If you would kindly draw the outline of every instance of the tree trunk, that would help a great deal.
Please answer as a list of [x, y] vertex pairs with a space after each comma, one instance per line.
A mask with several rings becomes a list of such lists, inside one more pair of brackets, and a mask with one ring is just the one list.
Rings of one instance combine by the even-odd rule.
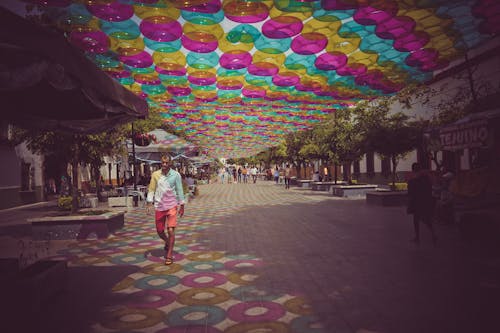
[[102, 192], [102, 185], [101, 180], [100, 167], [96, 164], [92, 164], [92, 172], [96, 185], [96, 194], [99, 202], [101, 202], [103, 201]]
[[296, 170], [297, 178], [300, 178], [301, 167], [299, 162], [298, 164], [297, 162], [296, 166]]
[[351, 169], [352, 161], [348, 161], [344, 163], [344, 167], [346, 171], [346, 180], [348, 184], [352, 184], [352, 178]]
[[109, 180], [109, 184], [110, 186], [114, 185], [112, 183], [112, 164], [110, 163], [108, 163], [108, 170]]
[[395, 186], [396, 180], [396, 173], [397, 163], [398, 163], [396, 155], [392, 155], [391, 157], [392, 163], [392, 181], [391, 190], [394, 191], [396, 190], [396, 184]]
[[338, 177], [337, 164], [335, 161], [334, 166], [334, 181], [336, 185], [337, 183]]
[[73, 214], [77, 212], [79, 207], [78, 198], [78, 172], [79, 150], [79, 145], [78, 141], [77, 136], [73, 136], [74, 144], [74, 148], [73, 155], [71, 160], [72, 172], [72, 184], [71, 188], [72, 202], [71, 213]]
[[72, 167], [72, 204], [71, 213], [73, 214], [77, 212], [79, 207], [78, 200], [78, 162], [76, 159], [76, 155], [71, 163]]

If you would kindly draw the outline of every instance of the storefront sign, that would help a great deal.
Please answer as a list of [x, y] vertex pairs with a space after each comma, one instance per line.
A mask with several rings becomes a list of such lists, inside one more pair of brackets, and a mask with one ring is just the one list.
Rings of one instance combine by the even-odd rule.
[[439, 130], [439, 135], [441, 147], [442, 150], [457, 150], [467, 148], [476, 148], [487, 147], [489, 144], [490, 133], [487, 122], [486, 120], [477, 120], [461, 124], [456, 124], [444, 127]]

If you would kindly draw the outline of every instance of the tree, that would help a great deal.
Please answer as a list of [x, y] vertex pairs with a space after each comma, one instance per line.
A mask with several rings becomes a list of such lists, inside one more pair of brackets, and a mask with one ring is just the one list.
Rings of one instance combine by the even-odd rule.
[[366, 139], [365, 144], [365, 149], [377, 152], [384, 158], [390, 159], [392, 163], [392, 168], [391, 172], [392, 178], [392, 189], [395, 189], [396, 175], [396, 170], [400, 159], [417, 147], [420, 141], [420, 136], [421, 132], [418, 126], [408, 121], [409, 117], [401, 112], [389, 115], [388, 112], [382, 117], [380, 117], [376, 123], [370, 122], [364, 126]]
[[279, 164], [283, 163], [286, 159], [286, 149], [285, 144], [281, 143], [276, 146], [271, 147], [264, 151], [258, 154], [257, 155], [257, 159], [263, 164], [265, 169], [271, 168], [272, 163], [273, 164]]
[[124, 139], [123, 131], [119, 130], [113, 130], [96, 135], [91, 135], [85, 136], [81, 143], [80, 163], [88, 163], [91, 167], [91, 173], [96, 184], [96, 193], [99, 201], [103, 201], [101, 192], [102, 189], [100, 167], [104, 164], [104, 156], [122, 155], [125, 151], [123, 143], [125, 138]]
[[23, 141], [26, 141], [28, 149], [33, 152], [47, 156], [51, 155], [64, 166], [71, 163], [72, 169], [72, 183], [70, 188], [72, 196], [72, 214], [78, 210], [78, 167], [80, 163], [90, 163], [98, 190], [98, 195], [100, 195], [100, 174], [99, 169], [103, 162], [104, 155], [113, 155], [121, 152], [123, 139], [123, 131], [119, 128], [95, 135], [84, 135], [64, 133], [32, 131], [24, 130], [18, 131], [18, 135], [21, 136]]
[[[287, 156], [285, 160], [295, 165], [297, 173], [298, 178], [300, 178], [301, 170], [301, 166], [305, 166], [308, 161], [307, 157], [301, 153], [302, 147], [304, 146], [305, 142], [311, 135], [311, 131], [301, 131], [297, 132], [293, 132], [289, 133], [285, 136], [285, 143], [284, 141], [286, 156]], [[307, 178], [307, 176], [304, 177]]]
[[351, 173], [350, 171], [352, 163], [360, 159], [364, 153], [364, 147], [366, 139], [360, 125], [353, 116], [353, 113], [350, 109], [347, 108], [336, 111], [333, 124], [335, 137], [335, 147], [333, 147], [336, 160], [339, 164], [343, 164], [347, 173], [346, 177], [349, 183], [351, 182]]

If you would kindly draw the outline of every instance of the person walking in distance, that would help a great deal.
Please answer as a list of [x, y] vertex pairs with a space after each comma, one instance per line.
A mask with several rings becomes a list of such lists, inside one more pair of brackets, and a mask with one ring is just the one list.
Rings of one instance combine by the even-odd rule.
[[413, 163], [412, 168], [414, 175], [415, 176], [408, 181], [408, 201], [407, 212], [413, 215], [413, 220], [415, 236], [412, 241], [416, 242], [418, 244], [420, 240], [419, 235], [419, 226], [420, 222], [426, 224], [431, 232], [433, 243], [436, 244], [437, 240], [432, 223], [433, 206], [432, 187], [432, 183], [430, 178], [420, 166], [418, 163]]
[[[159, 236], [165, 243], [164, 248], [166, 252], [165, 259], [165, 265], [169, 265], [173, 263], [173, 249], [175, 242], [175, 229], [177, 225], [177, 213], [181, 218], [184, 214], [184, 196], [181, 177], [179, 173], [171, 168], [172, 161], [170, 156], [166, 155], [161, 157], [161, 169], [152, 173], [148, 190], [146, 212], [151, 214], [151, 209], [154, 204], [156, 230]], [[168, 237], [165, 233], [165, 227], [167, 227]]]
[[289, 189], [290, 187], [291, 167], [290, 169], [289, 163], [288, 165], [287, 163], [284, 171], [285, 189]]

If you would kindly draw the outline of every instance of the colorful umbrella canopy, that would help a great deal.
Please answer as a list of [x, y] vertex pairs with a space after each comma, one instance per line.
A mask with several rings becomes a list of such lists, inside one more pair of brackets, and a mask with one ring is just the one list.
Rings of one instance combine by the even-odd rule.
[[207, 148], [212, 155], [230, 157], [249, 156], [278, 143], [282, 136], [291, 131], [306, 129], [322, 121], [329, 113], [362, 100], [395, 93], [410, 83], [425, 82], [433, 78], [434, 71], [444, 69], [467, 50], [472, 49], [491, 39], [500, 31], [500, 3], [496, 0], [265, 0], [242, 1], [238, 0], [79, 0], [31, 0], [27, 2], [43, 4], [43, 10], [66, 32], [70, 42], [82, 50], [104, 71], [134, 92], [148, 101], [151, 112], [161, 112], [165, 121], [186, 132], [190, 141]]

